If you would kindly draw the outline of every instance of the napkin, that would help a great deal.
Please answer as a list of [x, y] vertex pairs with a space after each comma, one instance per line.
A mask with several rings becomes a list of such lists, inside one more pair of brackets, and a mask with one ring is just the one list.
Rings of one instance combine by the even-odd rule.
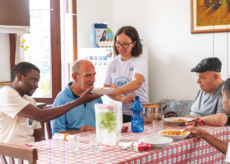
[[200, 118], [196, 118], [195, 120], [188, 122], [185, 123], [185, 126], [200, 126], [204, 125], [203, 119], [202, 121]]
[[151, 144], [142, 142], [134, 142], [133, 145], [133, 149], [134, 149], [139, 152], [148, 151], [152, 150], [152, 148]]
[[[64, 136], [65, 134], [58, 133], [54, 133], [54, 136], [53, 134], [52, 139], [60, 140], [64, 140]], [[68, 140], [70, 139], [68, 138], [74, 135], [67, 135], [66, 138]]]
[[151, 144], [146, 143], [142, 142], [119, 142], [118, 148], [119, 147], [121, 149], [131, 149], [135, 150], [139, 152], [148, 151], [152, 150], [152, 148]]

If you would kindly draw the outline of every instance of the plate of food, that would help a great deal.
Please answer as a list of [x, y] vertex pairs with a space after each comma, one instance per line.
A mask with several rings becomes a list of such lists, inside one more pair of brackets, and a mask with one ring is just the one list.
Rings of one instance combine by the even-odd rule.
[[193, 119], [192, 118], [180, 117], [170, 117], [168, 118], [164, 118], [165, 123], [167, 123], [173, 125], [180, 125], [184, 126], [186, 121], [187, 122], [193, 121]]
[[158, 135], [159, 134], [164, 137], [168, 137], [171, 138], [176, 141], [178, 140], [182, 140], [187, 137], [190, 133], [191, 132], [186, 131], [186, 132], [182, 130], [169, 129], [165, 129], [167, 130], [158, 131]]
[[102, 87], [100, 88], [95, 88], [90, 92], [94, 95], [98, 95], [109, 94], [115, 89], [113, 88], [106, 87]]
[[148, 137], [139, 139], [138, 141], [141, 142], [147, 143], [151, 144], [151, 145], [153, 149], [156, 148], [164, 148], [168, 146], [173, 140], [173, 139], [166, 137], [159, 137], [156, 136], [152, 137]]

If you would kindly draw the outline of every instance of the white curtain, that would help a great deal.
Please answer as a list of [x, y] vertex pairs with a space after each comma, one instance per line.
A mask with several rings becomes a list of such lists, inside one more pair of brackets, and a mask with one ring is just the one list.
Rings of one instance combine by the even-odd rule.
[[[30, 13], [30, 23], [31, 29], [30, 27], [31, 33], [29, 34], [17, 34], [16, 51], [15, 60], [15, 64], [24, 61], [32, 63], [38, 66], [41, 65], [42, 65], [43, 61], [43, 37], [43, 28], [42, 23], [43, 23], [41, 10], [31, 10]], [[25, 52], [24, 48], [20, 47], [20, 40], [24, 47], [29, 46], [29, 47]], [[24, 38], [27, 41], [24, 43], [22, 42]]]

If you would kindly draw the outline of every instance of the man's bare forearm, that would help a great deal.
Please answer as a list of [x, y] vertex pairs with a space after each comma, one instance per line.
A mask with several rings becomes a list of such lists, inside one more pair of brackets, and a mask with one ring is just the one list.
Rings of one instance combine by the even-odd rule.
[[220, 126], [224, 126], [226, 124], [227, 120], [228, 119], [226, 114], [222, 113], [218, 113], [218, 114], [211, 115], [200, 117], [199, 118], [204, 121], [205, 124], [208, 125]]
[[78, 102], [79, 98], [78, 100], [68, 103], [64, 105], [48, 109], [40, 109], [31, 104], [29, 104], [21, 110], [18, 114], [19, 115], [28, 118], [32, 118], [30, 119], [36, 120], [40, 122], [46, 122], [52, 120], [61, 116], [69, 111], [75, 107], [80, 105], [83, 103], [79, 101]]

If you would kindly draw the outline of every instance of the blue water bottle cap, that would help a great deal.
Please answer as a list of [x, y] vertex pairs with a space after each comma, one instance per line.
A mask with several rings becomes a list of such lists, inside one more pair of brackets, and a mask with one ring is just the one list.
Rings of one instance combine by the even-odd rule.
[[135, 99], [138, 100], [139, 100], [139, 96], [135, 96]]

